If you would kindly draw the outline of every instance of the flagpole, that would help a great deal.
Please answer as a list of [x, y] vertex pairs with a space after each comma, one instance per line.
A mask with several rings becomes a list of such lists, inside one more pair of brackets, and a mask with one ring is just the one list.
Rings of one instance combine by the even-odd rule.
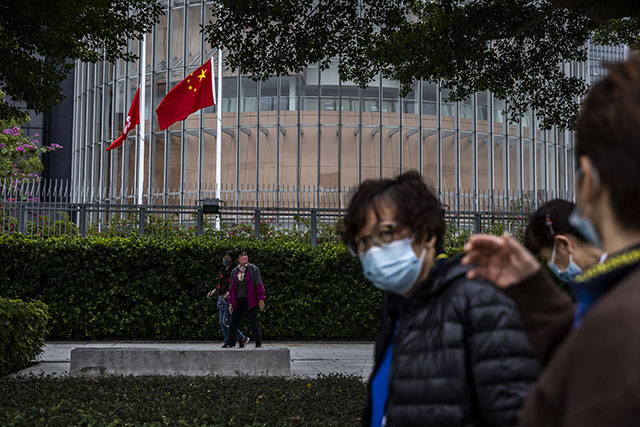
[[[216, 106], [217, 123], [216, 134], [216, 197], [219, 201], [221, 197], [221, 165], [222, 143], [222, 89], [223, 67], [222, 61], [223, 57], [222, 49], [218, 49], [218, 93], [215, 100]], [[219, 214], [216, 218], [216, 230], [220, 230], [220, 217]], [[212, 71], [213, 69], [213, 58], [212, 61]]]
[[145, 108], [146, 70], [146, 32], [142, 39], [140, 52], [139, 67], [140, 76], [139, 80], [140, 88], [140, 121], [138, 129], [138, 153], [137, 200], [137, 204], [142, 205], [143, 201], [144, 175], [144, 165], [145, 147], [144, 143], [145, 127]]

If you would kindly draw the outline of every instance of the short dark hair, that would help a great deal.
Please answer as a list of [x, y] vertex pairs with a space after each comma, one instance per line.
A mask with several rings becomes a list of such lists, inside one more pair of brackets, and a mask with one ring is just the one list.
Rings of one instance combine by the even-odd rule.
[[239, 258], [242, 253], [244, 253], [248, 255], [248, 253], [246, 249], [242, 248], [241, 248], [236, 251], [236, 259]]
[[235, 252], [232, 250], [226, 250], [224, 253], [223, 258], [224, 256], [228, 256], [230, 257], [232, 262], [233, 262], [237, 261], [237, 257]]
[[428, 188], [417, 171], [410, 171], [393, 179], [369, 180], [362, 182], [352, 198], [346, 213], [341, 233], [342, 241], [346, 243], [351, 240], [358, 234], [365, 222], [367, 211], [372, 207], [377, 214], [379, 203], [386, 202], [395, 209], [397, 221], [412, 230], [419, 241], [436, 236], [436, 248], [440, 250], [443, 248], [445, 225], [442, 207], [438, 199]]
[[634, 53], [627, 61], [609, 65], [609, 74], [591, 86], [578, 118], [576, 133], [576, 157], [587, 156], [597, 169], [602, 185], [609, 190], [612, 210], [618, 222], [624, 227], [640, 231], [640, 221], [638, 217], [640, 206], [640, 123], [640, 55]]
[[575, 207], [575, 203], [560, 199], [554, 199], [540, 206], [529, 218], [528, 224], [525, 231], [524, 244], [527, 249], [535, 255], [539, 254], [541, 250], [546, 248], [551, 249], [554, 244], [556, 235], [570, 235], [577, 238], [586, 243], [586, 241], [574, 227], [569, 222], [568, 218]]

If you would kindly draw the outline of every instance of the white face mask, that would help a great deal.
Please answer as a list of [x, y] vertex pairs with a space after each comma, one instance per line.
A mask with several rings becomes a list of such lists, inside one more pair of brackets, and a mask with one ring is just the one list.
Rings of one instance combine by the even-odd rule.
[[405, 238], [393, 241], [383, 246], [373, 246], [359, 256], [363, 269], [364, 276], [374, 284], [377, 288], [399, 294], [404, 294], [412, 288], [419, 276], [422, 269], [423, 263], [426, 253], [426, 249], [423, 249], [420, 258], [417, 257], [411, 244], [411, 238]]

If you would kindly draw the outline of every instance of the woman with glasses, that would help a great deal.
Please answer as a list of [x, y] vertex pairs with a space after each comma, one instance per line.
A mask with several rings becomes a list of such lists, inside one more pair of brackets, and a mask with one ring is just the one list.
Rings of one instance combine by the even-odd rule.
[[539, 367], [513, 302], [488, 281], [466, 279], [467, 268], [460, 265], [460, 257], [448, 259], [442, 251], [445, 227], [442, 209], [437, 199], [428, 189], [417, 172], [409, 172], [394, 179], [370, 180], [363, 182], [354, 196], [345, 216], [342, 238], [353, 255], [359, 258], [366, 278], [383, 291], [382, 325], [376, 340], [374, 369], [370, 378], [368, 405], [363, 414], [363, 425], [377, 426], [386, 425], [472, 426], [476, 425], [517, 426], [519, 410], [530, 387], [537, 378]]

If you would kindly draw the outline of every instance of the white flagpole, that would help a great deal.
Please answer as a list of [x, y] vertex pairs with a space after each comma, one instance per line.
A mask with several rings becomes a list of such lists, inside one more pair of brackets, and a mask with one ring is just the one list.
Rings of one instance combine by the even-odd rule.
[[[222, 134], [222, 90], [223, 68], [222, 62], [223, 58], [222, 49], [218, 49], [218, 93], [215, 100], [216, 104], [217, 121], [216, 136], [216, 198], [219, 200], [221, 196], [221, 168]], [[216, 230], [220, 230], [220, 217], [219, 214], [216, 218]], [[213, 61], [212, 63], [212, 71], [213, 69]]]
[[145, 104], [146, 74], [146, 34], [144, 34], [141, 45], [140, 53], [139, 68], [140, 76], [139, 80], [140, 88], [140, 122], [138, 128], [138, 151], [137, 204], [141, 205], [143, 202], [144, 176], [144, 166], [145, 146], [144, 142], [145, 128]]

